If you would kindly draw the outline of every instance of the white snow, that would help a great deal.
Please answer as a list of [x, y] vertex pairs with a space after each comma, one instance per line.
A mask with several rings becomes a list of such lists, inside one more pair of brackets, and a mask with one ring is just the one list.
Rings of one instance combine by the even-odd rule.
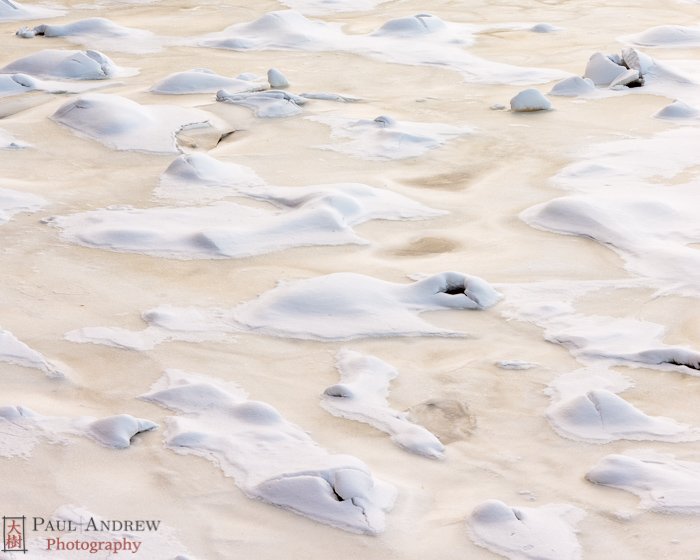
[[581, 547], [576, 536], [575, 525], [586, 515], [580, 508], [565, 504], [550, 504], [538, 507], [512, 507], [498, 500], [487, 500], [476, 507], [467, 520], [470, 535], [476, 544], [511, 560], [580, 560], [582, 556]]
[[387, 21], [375, 31], [364, 35], [344, 33], [340, 25], [319, 20], [310, 20], [294, 9], [267, 13], [255, 21], [235, 24], [218, 33], [214, 33], [197, 39], [199, 45], [208, 47], [238, 50], [290, 50], [312, 52], [335, 51], [352, 53], [394, 63], [412, 65], [425, 65], [451, 69], [461, 73], [467, 82], [503, 84], [523, 84], [542, 83], [564, 77], [566, 73], [556, 70], [521, 67], [489, 61], [468, 53], [465, 48], [474, 43], [473, 34], [481, 30], [474, 25], [446, 22], [436, 16], [424, 13]]
[[587, 364], [602, 362], [611, 365], [616, 364], [637, 367], [641, 364], [665, 371], [674, 371], [697, 376], [700, 365], [700, 352], [688, 347], [665, 344], [662, 340], [667, 328], [657, 323], [629, 318], [577, 313], [573, 306], [574, 301], [593, 291], [608, 288], [621, 289], [648, 286], [648, 281], [636, 282], [632, 280], [623, 285], [620, 281], [610, 282], [567, 283], [545, 282], [517, 285], [497, 285], [505, 295], [502, 313], [506, 318], [531, 322], [543, 328], [545, 340], [565, 346], [580, 361]]
[[207, 377], [169, 369], [143, 398], [183, 414], [169, 418], [165, 444], [177, 453], [198, 455], [213, 461], [228, 476], [233, 477], [237, 485], [248, 497], [266, 502], [323, 523], [351, 532], [373, 534], [383, 532], [385, 525], [385, 512], [392, 507], [396, 493], [393, 487], [374, 478], [365, 464], [352, 456], [332, 454], [317, 445], [305, 431], [284, 419], [277, 410], [265, 403], [248, 399], [242, 388]]
[[617, 394], [630, 386], [629, 381], [620, 375], [608, 370], [599, 368], [587, 368], [559, 376], [552, 382], [546, 392], [554, 399], [552, 404], [547, 410], [546, 415], [556, 432], [565, 437], [576, 440], [598, 443], [605, 443], [621, 439], [630, 440], [682, 441], [695, 441], [700, 439], [700, 429], [691, 429], [688, 425], [679, 423], [669, 418], [649, 416], [626, 401]]
[[234, 104], [243, 106], [252, 110], [257, 117], [266, 118], [273, 118], [286, 117], [296, 115], [302, 112], [301, 106], [307, 102], [307, 99], [290, 93], [277, 90], [264, 91], [249, 93], [232, 93], [224, 89], [217, 91], [216, 100], [221, 102]]
[[277, 208], [256, 208], [232, 202], [223, 202], [197, 207], [111, 208], [51, 218], [45, 221], [61, 229], [62, 238], [77, 244], [117, 251], [136, 252], [156, 256], [185, 259], [204, 258], [239, 258], [302, 246], [321, 245], [362, 244], [369, 243], [354, 232], [352, 227], [373, 219], [396, 220], [426, 219], [444, 214], [393, 192], [360, 184], [317, 185], [301, 187], [279, 187], [266, 185], [251, 169], [231, 163], [221, 162], [205, 154], [180, 155], [163, 174], [157, 195], [195, 201], [236, 196], [268, 202]]
[[637, 495], [640, 499], [640, 508], [665, 513], [688, 514], [700, 514], [700, 463], [676, 460], [674, 456], [650, 452], [633, 455], [614, 454], [604, 457], [586, 474], [586, 478], [592, 483], [618, 488]]
[[495, 305], [501, 297], [488, 283], [477, 277], [454, 272], [444, 272], [410, 284], [398, 284], [355, 273], [338, 273], [282, 284], [254, 299], [243, 303], [230, 310], [186, 308], [163, 306], [149, 311], [142, 316], [149, 327], [141, 331], [132, 331], [116, 327], [87, 327], [66, 333], [66, 338], [74, 342], [100, 344], [134, 350], [147, 350], [166, 340], [217, 340], [230, 333], [244, 331], [280, 337], [325, 340], [345, 340], [367, 337], [404, 336], [465, 336], [462, 332], [437, 327], [420, 318], [419, 314], [425, 311], [444, 309], [464, 309], [481, 310]]
[[550, 231], [593, 239], [617, 252], [624, 260], [629, 270], [646, 277], [671, 281], [694, 290], [700, 290], [700, 252], [687, 245], [700, 242], [700, 228], [697, 223], [695, 209], [700, 201], [700, 189], [685, 189], [677, 187], [671, 187], [661, 191], [638, 189], [637, 194], [608, 193], [579, 195], [558, 198], [531, 208], [521, 213], [521, 218], [531, 226]]
[[672, 103], [664, 107], [653, 115], [656, 118], [674, 120], [695, 120], [700, 118], [700, 109], [697, 108], [679, 100], [674, 100]]
[[11, 0], [0, 0], [0, 21], [10, 21], [27, 20], [43, 18], [57, 17], [64, 14], [66, 11], [40, 7], [32, 5], [27, 5]]
[[395, 368], [376, 357], [345, 349], [340, 351], [336, 357], [341, 383], [326, 388], [320, 405], [333, 415], [366, 423], [390, 435], [393, 442], [408, 451], [431, 458], [442, 458], [445, 449], [441, 442], [425, 428], [409, 420], [408, 413], [395, 410], [390, 408], [387, 400], [391, 381], [399, 375]]
[[552, 108], [551, 103], [540, 91], [530, 88], [520, 92], [510, 100], [511, 110], [515, 112], [530, 112], [550, 110]]
[[81, 135], [94, 139], [113, 149], [120, 150], [133, 150], [163, 153], [175, 153], [179, 151], [176, 140], [176, 133], [189, 127], [208, 128], [225, 134], [227, 126], [215, 116], [203, 110], [165, 105], [142, 105], [124, 97], [111, 94], [86, 94], [70, 101], [61, 106], [51, 117], [55, 121], [74, 130]]
[[269, 84], [271, 88], [284, 88], [289, 86], [289, 82], [282, 72], [275, 68], [270, 68], [267, 72], [267, 79]]
[[677, 25], [659, 25], [651, 28], [637, 34], [625, 36], [619, 39], [623, 42], [644, 47], [696, 47], [700, 46], [700, 27], [692, 27]]
[[20, 58], [0, 69], [0, 74], [28, 74], [34, 77], [79, 80], [103, 80], [115, 77], [133, 75], [135, 71], [119, 67], [108, 57], [99, 51], [91, 50], [83, 51], [46, 49]]
[[346, 340], [363, 337], [390, 336], [459, 336], [463, 333], [434, 326], [420, 318], [419, 314], [425, 311], [441, 309], [464, 309], [481, 310], [493, 306], [501, 297], [485, 280], [455, 272], [444, 272], [410, 284], [398, 284], [355, 273], [337, 273], [280, 285], [255, 299], [240, 305], [232, 310], [230, 317], [244, 328], [260, 334], [306, 339], [335, 340]]
[[120, 52], [146, 54], [160, 51], [163, 41], [150, 31], [125, 27], [105, 18], [95, 17], [64, 24], [42, 24], [32, 28], [24, 27], [17, 31], [17, 35], [26, 38], [32, 38], [37, 36], [54, 37], [62, 37], [70, 42], [86, 46], [93, 49], [101, 49], [114, 52]]
[[314, 116], [307, 119], [325, 124], [331, 127], [331, 139], [339, 139], [339, 142], [318, 146], [320, 148], [344, 153], [364, 159], [377, 160], [405, 159], [420, 156], [431, 150], [436, 149], [451, 140], [472, 133], [473, 128], [462, 125], [458, 126], [438, 123], [399, 121], [387, 116], [379, 116], [372, 120], [366, 119], [351, 119], [339, 117]]
[[[31, 212], [35, 208], [43, 206], [43, 201], [37, 197], [33, 197], [38, 206], [32, 204], [32, 196], [5, 189], [0, 189], [0, 225], [8, 220], [5, 216], [15, 213], [17, 208], [29, 208]], [[10, 150], [23, 149], [31, 146], [27, 143], [19, 140], [5, 130], [0, 129], [0, 149], [5, 150]], [[28, 210], [18, 210], [22, 212]]]
[[[45, 526], [39, 526], [39, 532], [27, 531], [27, 552], [22, 554], [22, 558], [29, 560], [111, 560], [116, 557], [127, 558], [132, 556], [168, 560], [195, 560], [178, 538], [178, 531], [159, 520], [155, 520], [158, 529], [140, 532], [130, 531], [95, 531], [94, 527], [101, 528], [103, 522], [111, 522], [83, 507], [68, 504], [59, 507], [51, 513], [44, 513], [46, 522]], [[56, 527], [67, 527], [69, 522], [74, 531], [55, 531], [42, 534], [41, 529], [46, 527], [49, 521]], [[54, 543], [51, 550], [47, 550], [47, 538], [61, 539], [61, 543], [69, 546], [61, 548]], [[87, 548], [83, 550], [69, 549], [76, 540], [84, 542], [86, 547], [94, 547], [94, 552]], [[118, 543], [122, 545], [126, 541], [128, 548], [109, 550], [104, 549], [106, 544]], [[0, 551], [0, 560], [13, 559], [17, 555], [6, 556]], [[26, 527], [33, 529], [29, 522]]]
[[47, 416], [41, 415], [23, 406], [0, 406], [0, 456], [9, 457], [21, 456], [28, 457], [32, 450], [42, 439], [52, 443], [65, 443], [69, 441], [65, 436], [72, 435], [90, 438], [106, 447], [118, 449], [129, 448], [132, 440], [137, 434], [158, 428], [156, 423], [124, 414], [97, 419], [89, 416], [75, 417]]
[[290, 8], [297, 10], [302, 13], [310, 15], [320, 15], [336, 13], [360, 11], [369, 11], [389, 0], [279, 0], [282, 4]]
[[591, 56], [586, 66], [584, 77], [590, 79], [595, 85], [602, 86], [609, 86], [615, 79], [626, 71], [625, 67], [612, 61], [609, 57], [598, 51]]
[[0, 329], [0, 362], [10, 363], [24, 367], [40, 370], [51, 378], [62, 378], [66, 377], [67, 371], [63, 365], [51, 361], [41, 354], [16, 338], [10, 331]]
[[[48, 204], [46, 200], [38, 196], [28, 193], [18, 191], [12, 189], [0, 188], [0, 225], [10, 221], [14, 215], [21, 213], [32, 213], [39, 210]], [[9, 135], [5, 136], [5, 132], [0, 129], [0, 148], [7, 149], [15, 149], [28, 146], [16, 140]]]
[[206, 68], [200, 68], [171, 74], [160, 81], [151, 88], [152, 93], [165, 94], [179, 94], [214, 93], [225, 88], [228, 92], [235, 93], [258, 91], [265, 89], [265, 84], [259, 79], [244, 79], [240, 77], [233, 78], [220, 75]]

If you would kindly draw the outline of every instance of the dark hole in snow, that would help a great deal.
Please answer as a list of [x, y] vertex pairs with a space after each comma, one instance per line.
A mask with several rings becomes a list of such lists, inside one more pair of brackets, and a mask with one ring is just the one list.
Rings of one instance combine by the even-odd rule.
[[674, 365], [679, 366], [683, 366], [700, 371], [700, 364], [688, 361], [689, 362], [683, 362], [675, 359], [672, 359], [665, 362]]
[[331, 484], [331, 491], [332, 489], [333, 496], [338, 502], [342, 502], [345, 501], [336, 491], [334, 487]]
[[444, 291], [445, 294], [452, 295], [464, 295], [465, 293], [465, 287], [462, 283], [461, 285], [456, 284], [454, 285], [448, 285]]

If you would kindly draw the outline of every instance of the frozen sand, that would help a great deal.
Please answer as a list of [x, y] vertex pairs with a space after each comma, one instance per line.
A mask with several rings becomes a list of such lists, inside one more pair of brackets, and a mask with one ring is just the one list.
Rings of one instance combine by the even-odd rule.
[[[176, 529], [181, 546], [136, 557], [228, 559], [232, 556], [277, 560], [281, 551], [293, 558], [432, 558], [488, 560], [499, 556], [471, 541], [464, 522], [481, 503], [495, 499], [527, 513], [561, 502], [587, 511], [576, 536], [585, 559], [696, 557], [698, 532], [689, 518], [639, 509], [636, 495], [587, 482], [584, 475], [606, 455], [629, 455], [645, 446], [693, 464], [700, 461], [697, 442], [611, 440], [602, 446], [560, 437], [545, 417], [552, 400], [541, 391], [563, 374], [593, 365], [611, 367], [635, 384], [616, 395], [647, 416], [697, 427], [695, 370], [667, 362], [631, 361], [629, 356], [662, 356], [663, 349], [697, 351], [700, 332], [692, 284], [692, 223], [676, 221], [671, 232], [652, 228], [663, 215], [652, 210], [661, 201], [690, 221], [691, 194], [697, 181], [694, 118], [652, 118], [675, 99], [697, 108], [697, 48], [638, 47], [684, 79], [652, 75], [644, 87], [620, 90], [598, 85], [596, 97], [549, 97], [556, 111], [527, 114], [488, 110], [531, 86], [538, 69], [555, 69], [557, 77], [582, 76], [592, 53], [621, 53], [619, 38], [661, 25], [696, 25], [698, 4], [677, 2], [612, 5], [586, 0], [555, 4], [464, 5], [452, 3], [381, 2], [367, 11], [314, 13], [301, 6], [308, 18], [342, 25], [342, 34], [383, 52], [207, 49], [181, 44], [147, 55], [100, 48], [119, 68], [140, 68], [140, 74], [99, 80], [33, 79], [94, 88], [145, 106], [167, 106], [179, 114], [194, 109], [222, 118], [235, 134], [217, 137], [194, 153], [182, 132], [166, 153], [114, 149], [49, 120], [50, 115], [82, 95], [46, 93], [59, 88], [36, 89], [0, 98], [4, 131], [31, 148], [2, 151], [4, 188], [41, 197], [47, 204], [34, 212], [19, 212], [3, 225], [0, 284], [3, 300], [2, 328], [52, 363], [65, 362], [68, 380], [48, 378], [43, 371], [0, 362], [4, 402], [62, 418], [106, 418], [122, 412], [165, 426], [169, 411], [138, 399], [167, 367], [203, 372], [244, 386], [253, 399], [271, 404], [287, 421], [305, 429], [320, 448], [361, 459], [375, 478], [397, 486], [397, 499], [381, 535], [356, 535], [248, 498], [218, 467], [198, 456], [181, 456], [162, 446], [163, 431], [139, 435], [128, 449], [115, 450], [78, 436], [68, 445], [36, 445], [28, 459], [2, 459], [5, 514], [50, 515], [60, 504], [75, 503], [108, 517], [153, 517]], [[387, 403], [439, 437], [448, 448], [441, 462], [406, 453], [373, 426], [331, 416], [319, 406], [319, 393], [340, 381], [333, 361], [345, 342], [260, 335], [253, 330], [237, 329], [226, 313], [273, 290], [281, 280], [288, 285], [341, 272], [410, 287], [407, 275], [420, 272], [429, 277], [453, 269], [484, 277], [504, 298], [488, 310], [434, 309], [410, 313], [434, 328], [470, 334], [466, 337], [361, 337], [352, 341], [353, 350], [380, 358], [401, 373], [391, 384]], [[265, 212], [282, 211], [331, 185], [366, 185], [448, 213], [425, 220], [367, 220], [352, 229], [372, 244], [299, 247], [239, 259], [163, 259], [135, 252], [96, 250], [68, 242], [42, 220], [103, 210], [197, 208], [224, 199]], [[256, 20], [286, 6], [275, 1], [247, 5], [99, 1], [22, 4], [70, 11], [61, 19], [3, 23], [2, 67], [44, 49], [77, 50], [69, 37], [15, 37], [20, 25], [65, 24], [102, 16], [121, 26], [188, 40]], [[215, 92], [159, 95], [149, 90], [167, 76], [202, 67], [232, 79], [279, 68], [290, 81], [289, 93], [328, 92], [365, 101], [349, 104], [310, 98], [301, 115], [277, 119], [256, 118], [248, 108], [215, 101]], [[636, 197], [652, 203], [651, 223], [609, 223], [623, 239], [629, 226], [654, 241], [648, 255], [612, 249], [603, 242], [533, 228], [517, 218], [522, 211], [558, 198], [592, 194], [605, 211], [606, 195], [620, 195], [619, 210]], [[414, 158], [374, 160], [317, 147], [351, 140], [331, 137], [331, 128], [304, 115], [370, 121], [383, 114], [400, 123], [428, 123], [473, 129]], [[70, 342], [63, 334], [96, 325], [114, 325], [124, 337], [121, 348]], [[383, 25], [428, 12], [447, 25], [446, 33], [410, 34], [404, 24]], [[220, 171], [184, 161], [206, 154], [233, 167]], [[520, 321], [505, 316], [525, 283]], [[564, 311], [557, 323], [538, 319], [537, 308]], [[174, 160], [184, 163], [182, 173], [171, 168], [172, 183], [160, 177]], [[529, 369], [501, 369], [496, 362], [539, 364]], [[542, 21], [561, 29], [554, 34], [530, 31]], [[150, 348], [136, 353], [124, 348], [150, 340]], [[577, 174], [570, 166], [589, 164], [589, 172]], [[543, 94], [556, 85], [552, 81], [536, 86]], [[351, 281], [343, 286], [350, 296], [359, 293]], [[176, 129], [158, 124], [163, 139]], [[662, 254], [681, 248], [685, 259]]]

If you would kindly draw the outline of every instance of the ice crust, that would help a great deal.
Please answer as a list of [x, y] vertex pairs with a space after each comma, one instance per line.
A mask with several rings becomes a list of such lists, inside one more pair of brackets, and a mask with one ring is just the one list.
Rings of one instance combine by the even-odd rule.
[[622, 376], [604, 368], [587, 368], [559, 376], [552, 382], [546, 391], [554, 401], [545, 413], [553, 427], [560, 435], [571, 439], [596, 443], [605, 443], [617, 440], [695, 441], [700, 439], [700, 430], [664, 417], [649, 416], [618, 395], [632, 384]]
[[377, 534], [385, 529], [385, 512], [392, 507], [396, 493], [393, 486], [375, 479], [365, 464], [353, 456], [332, 454], [317, 445], [305, 431], [284, 419], [276, 409], [266, 403], [248, 399], [247, 394], [239, 387], [210, 378], [169, 369], [143, 398], [182, 414], [169, 419], [165, 444], [177, 453], [198, 455], [213, 461], [228, 476], [233, 477], [237, 485], [248, 497], [266, 502], [325, 524], [356, 533]]
[[587, 473], [586, 478], [592, 483], [620, 489], [636, 495], [640, 498], [640, 508], [670, 514], [700, 514], [700, 463], [688, 461], [677, 460], [674, 456], [651, 452], [641, 452], [636, 454], [612, 454], [603, 458]]
[[336, 358], [341, 379], [339, 383], [325, 389], [320, 405], [333, 415], [366, 423], [390, 435], [393, 442], [410, 452], [435, 459], [443, 457], [445, 449], [437, 437], [421, 426], [409, 420], [408, 413], [395, 410], [390, 407], [387, 400], [391, 381], [399, 375], [395, 368], [376, 357], [345, 349], [339, 352]]
[[200, 341], [205, 340], [219, 340], [227, 334], [244, 331], [278, 337], [332, 341], [391, 336], [433, 336], [456, 337], [467, 336], [462, 332], [438, 327], [423, 320], [420, 315], [424, 311], [458, 309], [481, 310], [494, 306], [502, 296], [483, 279], [456, 272], [444, 272], [409, 284], [388, 282], [373, 277], [352, 273], [338, 273], [282, 284], [256, 298], [230, 309], [205, 309], [164, 306], [147, 311], [143, 317], [148, 326], [140, 332], [116, 327], [86, 327], [66, 333], [66, 338], [74, 342], [102, 344], [132, 350], [147, 350], [166, 340]]
[[223, 134], [228, 133], [228, 127], [220, 119], [209, 113], [199, 109], [179, 107], [167, 105], [142, 105], [134, 101], [118, 95], [93, 93], [83, 95], [62, 105], [51, 117], [55, 121], [73, 130], [77, 133], [100, 142], [110, 148], [118, 150], [131, 150], [161, 153], [177, 153], [181, 151], [177, 144], [176, 133], [189, 128], [208, 128]]
[[267, 13], [253, 22], [234, 24], [223, 31], [197, 39], [199, 46], [237, 50], [291, 50], [310, 52], [336, 51], [353, 53], [384, 61], [401, 64], [445, 67], [461, 73], [467, 82], [503, 84], [525, 84], [542, 83], [564, 77], [565, 73], [557, 70], [521, 67], [489, 61], [468, 53], [464, 48], [474, 44], [474, 35], [480, 29], [472, 25], [446, 22], [431, 14], [421, 14], [389, 20], [373, 32], [363, 35], [346, 34], [338, 24], [309, 19], [294, 9]]

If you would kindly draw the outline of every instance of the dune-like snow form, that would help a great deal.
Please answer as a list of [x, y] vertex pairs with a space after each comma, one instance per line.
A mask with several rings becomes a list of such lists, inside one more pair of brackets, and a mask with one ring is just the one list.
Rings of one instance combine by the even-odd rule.
[[679, 184], [672, 188], [663, 186], [658, 179], [670, 180], [688, 169], [692, 169], [697, 163], [695, 144], [700, 142], [700, 130], [696, 127], [676, 127], [645, 138], [634, 137], [595, 144], [577, 153], [577, 158], [553, 177], [552, 182], [555, 186], [563, 189], [595, 193], [601, 191], [620, 194], [624, 193], [645, 195], [649, 192], [660, 191], [673, 203], [677, 201], [682, 205], [682, 200], [676, 197], [693, 196], [693, 192], [684, 193], [680, 191], [696, 191], [697, 180], [687, 185], [693, 188], [683, 190]]
[[585, 516], [585, 512], [574, 506], [563, 504], [548, 504], [537, 508], [525, 507], [511, 507], [498, 500], [487, 500], [476, 507], [467, 520], [470, 536], [476, 544], [511, 560], [579, 560], [582, 556], [581, 547], [576, 536], [575, 526]]
[[[657, 60], [633, 48], [623, 48], [621, 54], [608, 54], [597, 52], [591, 55], [585, 69], [583, 78], [575, 77], [566, 78], [553, 86], [550, 95], [586, 98], [600, 98], [631, 94], [647, 94], [664, 96], [673, 99], [679, 97], [700, 99], [700, 85], [696, 69], [682, 64], [679, 70], [671, 64]], [[676, 60], [675, 65], [680, 64]]]
[[495, 363], [496, 366], [502, 369], [509, 370], [513, 370], [517, 371], [526, 370], [538, 367], [539, 364], [534, 363], [520, 360], [500, 360]]
[[221, 202], [205, 207], [164, 208], [158, 207], [147, 209], [113, 208], [53, 218], [50, 223], [62, 230], [61, 237], [71, 242], [91, 247], [115, 251], [140, 253], [160, 257], [185, 259], [242, 258], [301, 246], [324, 245], [360, 244], [367, 243], [354, 233], [351, 227], [334, 205], [314, 200], [309, 204], [287, 212], [264, 210], [229, 202]]
[[98, 141], [110, 148], [118, 150], [131, 150], [162, 153], [177, 153], [179, 150], [176, 136], [178, 132], [191, 128], [208, 128], [223, 135], [228, 133], [227, 125], [210, 113], [198, 109], [164, 105], [142, 105], [131, 100], [117, 95], [96, 93], [83, 95], [64, 104], [52, 115], [52, 119], [82, 135]]
[[700, 109], [689, 105], [681, 100], [674, 100], [672, 103], [664, 107], [653, 115], [656, 118], [682, 121], [683, 120], [697, 120], [700, 116]]
[[700, 46], [700, 27], [692, 27], [676, 25], [660, 25], [637, 34], [625, 36], [619, 39], [623, 42], [644, 47], [695, 47]]
[[348, 350], [341, 350], [336, 357], [341, 383], [326, 388], [320, 405], [333, 415], [366, 423], [390, 435], [393, 442], [408, 451], [431, 458], [441, 458], [446, 450], [438, 438], [423, 427], [409, 420], [408, 413], [395, 410], [390, 408], [387, 400], [390, 382], [399, 375], [395, 368], [376, 357]]
[[[22, 208], [28, 203], [32, 209], [31, 198], [27, 195], [6, 189], [0, 189], [0, 224], [6, 222], [9, 216], [18, 211], [28, 211], [26, 210], [14, 210], [17, 208]], [[28, 143], [19, 140], [5, 130], [0, 129], [0, 149], [7, 150], [13, 150], [26, 148], [30, 146]], [[42, 206], [44, 201], [37, 200]], [[37, 196], [32, 198], [38, 199]]]
[[178, 156], [161, 175], [159, 183], [154, 192], [159, 197], [179, 200], [202, 201], [216, 200], [232, 196], [248, 195], [252, 197], [261, 192], [267, 192], [267, 183], [251, 168], [230, 162], [223, 162], [205, 153], [197, 152]]
[[357, 97], [329, 92], [308, 92], [299, 94], [299, 97], [307, 99], [314, 99], [326, 101], [332, 101], [344, 103], [354, 103], [362, 101], [362, 99]]
[[331, 138], [342, 141], [317, 147], [324, 149], [331, 150], [370, 160], [380, 160], [403, 159], [416, 157], [441, 146], [450, 140], [469, 134], [474, 131], [471, 127], [434, 123], [426, 123], [399, 121], [387, 116], [380, 116], [372, 120], [366, 119], [351, 119], [339, 117], [314, 116], [307, 119], [325, 124], [331, 127]]
[[40, 440], [45, 439], [52, 443], [66, 442], [65, 436], [72, 435], [87, 437], [106, 447], [118, 449], [129, 448], [132, 440], [137, 434], [157, 428], [156, 423], [124, 414], [99, 419], [92, 417], [64, 417], [40, 415], [25, 407], [19, 406], [0, 406], [0, 455], [5, 457], [22, 456], [27, 457]]
[[57, 17], [66, 13], [62, 10], [50, 9], [31, 5], [27, 6], [13, 0], [0, 0], [0, 21], [11, 21], [26, 20], [44, 18]]
[[688, 245], [700, 242], [700, 229], [696, 217], [696, 209], [700, 203], [700, 188], [686, 189], [679, 187], [669, 187], [661, 192], [639, 190], [637, 195], [599, 194], [589, 194], [558, 198], [531, 208], [521, 213], [521, 218], [533, 227], [554, 232], [590, 238], [614, 250], [625, 260], [626, 268], [643, 276], [685, 285], [694, 290], [700, 290], [700, 251]]
[[589, 78], [584, 78], [577, 76], [572, 76], [561, 81], [555, 84], [549, 93], [549, 95], [569, 97], [592, 96], [597, 92], [594, 82]]
[[254, 21], [232, 25], [221, 32], [208, 35], [199, 39], [197, 44], [207, 47], [237, 50], [287, 50], [313, 52], [336, 51], [353, 53], [379, 60], [408, 65], [424, 65], [450, 69], [461, 73], [467, 82], [503, 84], [522, 84], [543, 83], [564, 77], [566, 73], [556, 70], [521, 67], [489, 61], [468, 53], [464, 48], [473, 44], [477, 27], [465, 24], [446, 22], [430, 14], [420, 14], [387, 21], [376, 31], [363, 35], [346, 34], [338, 24], [308, 19], [295, 10], [271, 12]]
[[624, 490], [639, 496], [641, 508], [663, 513], [680, 514], [700, 514], [700, 463], [676, 460], [674, 456], [648, 452], [636, 456], [616, 454], [609, 455], [600, 460], [585, 476], [590, 482]]
[[368, 243], [353, 231], [353, 226], [374, 219], [394, 220], [425, 219], [443, 214], [395, 193], [359, 184], [344, 184], [301, 187], [267, 187], [253, 171], [242, 166], [220, 162], [205, 154], [191, 154], [178, 159], [165, 171], [158, 194], [191, 194], [197, 200], [207, 197], [213, 190], [205, 185], [212, 181], [219, 196], [235, 195], [269, 202], [281, 209], [254, 208], [231, 202], [220, 202], [207, 206], [183, 208], [158, 207], [147, 209], [111, 208], [52, 218], [45, 221], [62, 230], [62, 238], [81, 245], [117, 251], [134, 252], [163, 257], [184, 259], [207, 258], [239, 258], [297, 247], [319, 245], [362, 244]]
[[103, 80], [120, 76], [133, 75], [133, 71], [119, 67], [108, 57], [101, 52], [92, 50], [83, 51], [48, 49], [37, 52], [16, 60], [0, 69], [0, 74], [28, 74], [34, 77], [79, 80]]
[[510, 100], [511, 110], [515, 112], [527, 112], [546, 111], [552, 108], [551, 102], [539, 91], [533, 88], [529, 88], [520, 92]]
[[402, 336], [465, 336], [462, 332], [437, 327], [421, 319], [418, 314], [426, 311], [446, 309], [486, 309], [499, 301], [501, 296], [485, 280], [455, 272], [444, 272], [410, 284], [398, 284], [355, 273], [338, 273], [280, 285], [256, 298], [229, 310], [186, 308], [163, 306], [149, 311], [142, 316], [148, 326], [142, 331], [133, 331], [116, 327], [86, 327], [67, 333], [66, 338], [72, 342], [101, 344], [129, 350], [147, 350], [162, 342], [173, 340], [193, 341], [218, 340], [231, 333], [243, 331], [282, 337], [323, 340], [345, 340], [367, 337]]
[[0, 329], [0, 362], [10, 363], [24, 367], [40, 370], [51, 378], [62, 378], [66, 377], [67, 372], [65, 367], [51, 361], [19, 340], [9, 331]]
[[191, 201], [212, 200], [237, 196], [268, 202], [280, 208], [297, 208], [317, 199], [324, 200], [345, 200], [345, 204], [338, 206], [349, 222], [356, 223], [372, 219], [397, 220], [417, 220], [446, 215], [445, 211], [434, 209], [394, 192], [358, 183], [343, 183], [288, 187], [269, 185], [250, 168], [237, 164], [218, 160], [205, 153], [194, 153], [178, 156], [161, 176], [160, 183], [155, 192], [160, 197]]
[[231, 311], [231, 318], [244, 328], [257, 333], [294, 338], [328, 340], [346, 340], [364, 337], [389, 336], [459, 336], [463, 333], [434, 326], [419, 317], [421, 312], [443, 309], [464, 309], [481, 310], [493, 306], [500, 298], [500, 294], [481, 278], [454, 272], [445, 272], [408, 284], [398, 284], [355, 273], [337, 273], [280, 285], [255, 299], [240, 305]]
[[171, 74], [153, 86], [150, 91], [160, 94], [180, 94], [215, 93], [222, 89], [233, 94], [258, 91], [266, 89], [266, 85], [262, 79], [245, 75], [234, 78], [220, 75], [209, 69], [200, 68]]
[[289, 82], [285, 75], [279, 70], [275, 68], [270, 68], [267, 72], [267, 79], [270, 87], [274, 89], [285, 88], [290, 86]]
[[[13, 216], [19, 213], [32, 213], [39, 210], [48, 204], [46, 200], [38, 196], [28, 193], [17, 191], [12, 189], [0, 188], [0, 225], [5, 223], [12, 219]], [[0, 148], [7, 149], [14, 149], [28, 146], [23, 143], [19, 143], [0, 129]], [[2, 142], [5, 138], [8, 142]]]
[[93, 49], [101, 49], [116, 52], [138, 53], [140, 54], [151, 53], [160, 51], [163, 40], [158, 38], [150, 31], [125, 27], [105, 18], [95, 17], [60, 25], [42, 24], [32, 28], [24, 27], [17, 31], [17, 35], [24, 38], [32, 38], [37, 36], [54, 37], [61, 37], [72, 43], [83, 45]]
[[352, 532], [374, 534], [383, 532], [385, 524], [385, 514], [393, 505], [396, 491], [393, 487], [374, 478], [365, 464], [352, 456], [332, 454], [317, 445], [305, 431], [284, 419], [277, 410], [265, 403], [248, 399], [247, 394], [238, 387], [206, 377], [169, 369], [143, 398], [184, 414], [169, 419], [165, 445], [178, 453], [202, 456], [216, 463], [227, 476], [233, 477], [237, 485], [248, 497], [266, 502], [323, 523]]
[[502, 311], [503, 317], [534, 323], [544, 329], [544, 338], [551, 342], [563, 345], [580, 361], [587, 363], [604, 361], [610, 364], [634, 365], [641, 364], [668, 371], [677, 371], [691, 375], [700, 375], [700, 352], [690, 348], [665, 344], [661, 341], [666, 329], [663, 325], [647, 321], [598, 315], [587, 315], [576, 312], [573, 306], [574, 301], [593, 291], [608, 288], [643, 287], [649, 284], [631, 281], [623, 282], [618, 280], [610, 283], [591, 282], [574, 284], [550, 282], [516, 285], [498, 285], [505, 295], [505, 302]]
[[89, 90], [109, 86], [107, 82], [43, 80], [30, 76], [27, 74], [17, 73], [15, 74], [0, 74], [0, 98], [22, 94], [34, 91], [45, 91], [51, 93], [80, 93]]
[[[101, 530], [104, 523], [113, 523], [85, 508], [72, 505], [62, 505], [49, 515], [45, 514], [45, 525], [39, 527], [39, 532], [28, 531], [26, 545], [28, 551], [20, 556], [26, 560], [110, 560], [130, 557], [169, 560], [194, 560], [186, 548], [179, 540], [177, 531], [160, 520], [146, 520], [148, 530], [138, 532], [130, 530]], [[42, 529], [47, 527], [49, 521], [56, 528], [70, 527], [74, 530], [60, 530], [42, 534]], [[63, 547], [53, 542], [49, 551], [47, 538], [59, 539]], [[6, 556], [0, 551], [0, 560], [15, 560], [16, 554]], [[81, 550], [73, 549], [75, 541], [80, 541], [86, 549]], [[27, 528], [32, 528], [28, 523]]]
[[576, 440], [598, 443], [605, 443], [618, 440], [695, 441], [700, 439], [700, 429], [691, 429], [689, 425], [679, 423], [669, 418], [648, 416], [616, 394], [630, 387], [631, 383], [621, 375], [605, 369], [589, 368], [562, 375], [553, 381], [545, 392], [552, 397], [553, 402], [545, 414], [556, 432], [565, 437]]
[[290, 93], [278, 90], [274, 90], [248, 93], [235, 93], [222, 89], [217, 92], [216, 100], [220, 102], [228, 103], [242, 106], [251, 109], [257, 117], [266, 118], [275, 118], [293, 116], [302, 112], [301, 106], [307, 102], [307, 99]]

